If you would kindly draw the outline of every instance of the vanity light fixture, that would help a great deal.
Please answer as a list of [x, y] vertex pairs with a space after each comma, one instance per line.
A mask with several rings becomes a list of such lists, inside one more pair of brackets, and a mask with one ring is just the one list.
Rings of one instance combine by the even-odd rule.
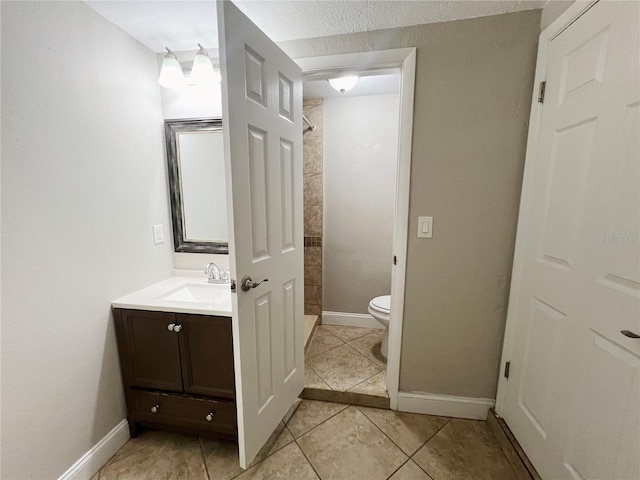
[[359, 78], [357, 75], [349, 75], [341, 77], [333, 78], [328, 80], [329, 83], [334, 89], [343, 93], [353, 88], [356, 84]]
[[185, 77], [176, 55], [167, 47], [165, 47], [167, 51], [163, 60], [160, 75], [158, 80], [160, 85], [167, 88], [176, 89], [183, 88], [186, 84]]
[[219, 72], [215, 72], [210, 56], [204, 47], [198, 43], [199, 49], [194, 58], [191, 74], [191, 79], [193, 83], [201, 85], [214, 81], [220, 82], [221, 81]]

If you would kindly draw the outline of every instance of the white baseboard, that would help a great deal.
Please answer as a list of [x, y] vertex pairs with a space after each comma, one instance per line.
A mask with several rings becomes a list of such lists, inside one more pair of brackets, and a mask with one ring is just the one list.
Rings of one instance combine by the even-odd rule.
[[85, 479], [89, 480], [101, 467], [105, 465], [108, 461], [129, 439], [130, 435], [127, 421], [125, 419], [117, 425], [93, 447], [88, 451], [65, 472], [58, 480]]
[[338, 312], [322, 311], [322, 325], [335, 325], [356, 327], [371, 328], [384, 329], [384, 326], [368, 314], [347, 313]]
[[486, 420], [489, 409], [495, 406], [495, 399], [461, 397], [401, 391], [398, 394], [398, 411], [442, 416], [480, 420]]

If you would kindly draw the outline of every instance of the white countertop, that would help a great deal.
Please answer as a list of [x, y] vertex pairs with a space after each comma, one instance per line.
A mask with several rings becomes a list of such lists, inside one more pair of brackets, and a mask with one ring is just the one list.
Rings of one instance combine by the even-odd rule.
[[116, 308], [198, 314], [206, 315], [231, 316], [231, 295], [230, 284], [209, 284], [205, 276], [201, 274], [197, 276], [174, 276], [155, 284], [112, 301], [112, 307]]

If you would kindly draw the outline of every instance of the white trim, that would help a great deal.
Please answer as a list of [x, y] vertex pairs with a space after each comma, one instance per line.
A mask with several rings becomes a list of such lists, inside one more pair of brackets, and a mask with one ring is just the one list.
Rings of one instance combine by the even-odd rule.
[[385, 329], [385, 327], [376, 320], [370, 314], [362, 314], [338, 312], [322, 311], [322, 325], [334, 325], [356, 327]]
[[89, 479], [105, 465], [109, 460], [130, 438], [128, 424], [127, 420], [123, 420], [117, 425], [93, 447], [88, 451], [78, 460], [63, 474], [59, 478], [59, 480], [84, 479]]
[[533, 91], [526, 153], [516, 238], [509, 299], [502, 354], [496, 399], [496, 412], [504, 418], [504, 404], [508, 384], [503, 371], [505, 363], [511, 358], [517, 320], [514, 313], [518, 311], [518, 303], [521, 289], [523, 268], [527, 236], [524, 228], [528, 223], [527, 215], [530, 207], [534, 178], [538, 139], [541, 125], [542, 104], [538, 103], [538, 85], [546, 78], [549, 43], [558, 35], [595, 4], [597, 0], [592, 1], [575, 2], [559, 17], [544, 30], [540, 33], [539, 47], [536, 66]]
[[409, 222], [409, 203], [413, 114], [416, 61], [416, 47], [405, 48], [293, 59], [307, 74], [339, 69], [362, 69], [399, 68], [401, 76], [399, 128], [398, 133], [398, 161], [396, 191], [396, 199], [394, 215], [393, 252], [398, 261], [392, 270], [392, 279], [391, 292], [392, 298], [391, 313], [392, 321], [389, 328], [387, 368], [387, 390], [390, 400], [390, 409], [398, 410], [398, 398], [404, 303], [407, 246]]
[[404, 49], [406, 55], [401, 65], [400, 119], [398, 149], [398, 168], [396, 190], [396, 199], [394, 219], [393, 252], [397, 260], [396, 264], [392, 270], [392, 281], [391, 292], [392, 298], [390, 315], [393, 320], [389, 325], [387, 368], [387, 391], [390, 398], [390, 407], [393, 411], [398, 409], [398, 402], [401, 352], [404, 312], [405, 290], [409, 220], [410, 179], [412, 148], [413, 114], [416, 61], [416, 48]]
[[442, 416], [480, 420], [486, 420], [489, 409], [495, 405], [495, 400], [491, 399], [481, 398], [460, 397], [443, 395], [435, 395], [426, 393], [408, 392], [398, 392], [398, 411]]

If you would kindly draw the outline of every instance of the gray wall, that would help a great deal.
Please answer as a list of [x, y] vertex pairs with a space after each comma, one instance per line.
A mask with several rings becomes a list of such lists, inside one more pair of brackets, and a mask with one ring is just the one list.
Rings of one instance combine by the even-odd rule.
[[168, 234], [169, 226], [161, 108], [156, 55], [80, 2], [2, 2], [2, 186], [2, 479], [56, 479], [126, 417], [110, 301], [169, 276], [172, 268], [171, 243], [153, 245], [152, 224], [164, 224]]
[[393, 216], [395, 198], [399, 113], [399, 94], [328, 98], [324, 102], [324, 176], [323, 311], [366, 314], [370, 300], [377, 296], [390, 294], [391, 285]]
[[[483, 398], [495, 397], [512, 261], [541, 13], [537, 10], [451, 22], [281, 43], [282, 48], [294, 58], [310, 56], [417, 46], [417, 60], [410, 203], [409, 237], [400, 379], [400, 390]], [[417, 239], [417, 217], [421, 215], [434, 216], [434, 239]]]

